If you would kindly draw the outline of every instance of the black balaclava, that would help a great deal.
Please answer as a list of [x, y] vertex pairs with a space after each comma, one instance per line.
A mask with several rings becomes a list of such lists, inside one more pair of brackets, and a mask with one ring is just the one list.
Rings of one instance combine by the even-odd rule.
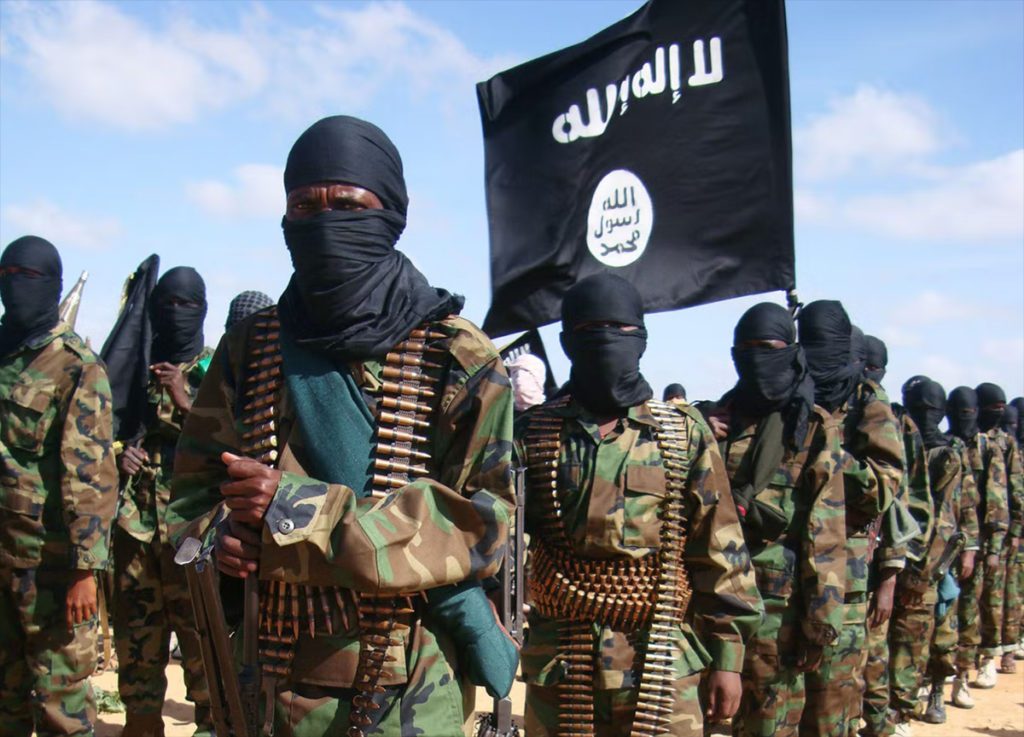
[[840, 301], [820, 300], [809, 304], [801, 311], [798, 322], [799, 342], [804, 350], [809, 370], [815, 384], [815, 402], [831, 413], [842, 406], [856, 388], [860, 376], [851, 364], [851, 325], [848, 316]]
[[0, 356], [6, 356], [36, 337], [43, 335], [53, 328], [59, 320], [59, 304], [62, 288], [62, 263], [56, 248], [48, 241], [36, 236], [29, 235], [14, 240], [5, 249], [0, 259], [0, 267], [18, 266], [38, 272], [41, 276], [32, 276], [25, 274], [13, 274], [0, 277], [0, 299], [4, 306], [4, 314], [0, 322]]
[[1017, 432], [1016, 436], [1020, 444], [1024, 447], [1024, 397], [1016, 397], [1007, 405], [1017, 408], [1018, 418]]
[[[616, 414], [652, 398], [653, 391], [640, 372], [639, 361], [645, 350], [647, 341], [642, 300], [636, 288], [624, 278], [605, 272], [580, 280], [565, 293], [561, 308], [562, 330], [560, 337], [562, 347], [572, 364], [569, 386], [570, 392], [585, 408], [597, 414]], [[577, 326], [588, 322], [610, 322], [640, 328], [633, 331], [627, 331], [618, 326], [573, 330]]]
[[866, 365], [863, 373], [866, 378], [871, 379], [880, 385], [886, 373], [886, 368], [888, 360], [886, 344], [880, 339], [872, 335], [865, 335], [866, 359]]
[[333, 116], [318, 121], [300, 136], [289, 153], [284, 178], [286, 193], [305, 185], [328, 182], [354, 185], [375, 193], [385, 208], [356, 211], [325, 211], [302, 221], [283, 220], [282, 225], [295, 273], [281, 298], [280, 312], [285, 329], [301, 345], [327, 354], [339, 362], [382, 356], [423, 321], [440, 319], [461, 310], [464, 299], [432, 286], [402, 253], [394, 248], [406, 224], [407, 198], [401, 158], [395, 146], [379, 128], [365, 121], [347, 116]]
[[1019, 420], [1019, 412], [1017, 407], [1012, 403], [1006, 405], [1001, 422], [1001, 428], [1012, 437], [1017, 439], [1020, 433]]
[[981, 431], [986, 432], [1000, 425], [1006, 402], [1005, 392], [997, 385], [986, 381], [975, 388], [978, 404], [978, 426]]
[[[760, 418], [778, 410], [784, 413], [786, 437], [796, 448], [802, 446], [814, 400], [814, 384], [810, 376], [802, 347], [796, 343], [796, 328], [790, 312], [782, 306], [771, 303], [759, 303], [746, 311], [741, 317], [734, 331], [732, 358], [738, 377], [737, 385], [724, 398], [734, 404], [741, 416]], [[757, 347], [738, 348], [744, 343], [752, 340], [781, 340], [788, 346], [780, 349]]]
[[[154, 362], [184, 363], [190, 361], [202, 352], [204, 345], [203, 325], [207, 310], [205, 283], [196, 270], [191, 267], [176, 267], [169, 270], [159, 279], [151, 295], [151, 320], [153, 329], [152, 358]], [[185, 302], [190, 304], [172, 304], [173, 300]]]
[[908, 412], [921, 433], [926, 449], [949, 445], [949, 440], [939, 428], [939, 424], [945, 415], [947, 403], [945, 391], [940, 384], [926, 377], [922, 377], [920, 381], [912, 385], [904, 395], [904, 401]]
[[274, 304], [272, 298], [260, 291], [247, 290], [240, 293], [230, 301], [225, 326], [225, 331], [229, 331], [234, 325], [251, 315]]
[[663, 401], [669, 401], [678, 398], [685, 400], [686, 398], [686, 391], [682, 384], [678, 383], [671, 383], [664, 388], [663, 395]]
[[925, 380], [929, 379], [929, 377], [922, 375], [914, 375], [905, 381], [901, 388], [901, 393], [904, 405], [908, 404], [907, 403], [908, 394], [913, 386]]
[[947, 400], [947, 419], [949, 423], [950, 433], [955, 436], [968, 441], [972, 440], [978, 432], [978, 398], [975, 390], [965, 386], [960, 386], [951, 391]]
[[864, 378], [864, 370], [866, 367], [867, 351], [866, 338], [862, 330], [857, 325], [851, 325], [850, 348], [850, 358], [853, 371], [858, 381]]

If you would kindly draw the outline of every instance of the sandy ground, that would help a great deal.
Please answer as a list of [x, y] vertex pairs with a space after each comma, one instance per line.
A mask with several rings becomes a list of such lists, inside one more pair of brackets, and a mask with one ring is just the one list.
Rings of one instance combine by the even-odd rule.
[[[947, 705], [947, 724], [931, 725], [916, 721], [913, 726], [913, 737], [1024, 737], [1024, 662], [1018, 662], [1018, 673], [1013, 675], [1000, 675], [995, 690], [971, 689], [977, 705], [971, 710], [963, 710]], [[167, 737], [190, 737], [194, 728], [191, 722], [193, 710], [191, 704], [185, 700], [181, 666], [173, 662], [168, 668], [169, 694], [164, 709], [164, 718]], [[97, 737], [118, 737], [124, 722], [124, 714], [101, 714], [96, 732]], [[116, 690], [116, 674], [108, 672], [93, 677], [93, 685], [106, 690]], [[514, 712], [521, 714], [525, 690], [520, 682], [513, 689]], [[477, 710], [490, 710], [490, 701], [480, 689], [477, 701]], [[714, 734], [729, 734], [723, 730], [716, 730]], [[947, 704], [950, 688], [946, 686]]]

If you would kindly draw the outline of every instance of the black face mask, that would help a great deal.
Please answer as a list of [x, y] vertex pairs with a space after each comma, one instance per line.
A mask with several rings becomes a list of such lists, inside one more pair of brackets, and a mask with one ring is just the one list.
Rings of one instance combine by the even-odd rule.
[[33, 236], [24, 236], [9, 244], [0, 258], [0, 267], [20, 267], [39, 272], [39, 276], [24, 274], [11, 274], [0, 277], [0, 299], [4, 306], [4, 314], [0, 323], [0, 355], [7, 356], [34, 338], [44, 335], [59, 322], [59, 304], [62, 288], [62, 264], [56, 248], [46, 240]]
[[921, 433], [925, 447], [929, 449], [949, 445], [949, 440], [938, 427], [946, 413], [946, 398], [944, 388], [933, 380], [926, 378], [913, 384], [904, 395], [904, 399], [908, 412]]
[[855, 390], [860, 377], [851, 360], [851, 326], [848, 315], [840, 302], [821, 300], [809, 304], [801, 312], [799, 318], [799, 340], [804, 350], [808, 366], [815, 385], [815, 401], [831, 413], [842, 406]]
[[887, 348], [884, 342], [875, 336], [865, 335], [866, 362], [863, 374], [866, 378], [870, 379], [879, 384], [881, 384], [886, 373], [887, 359]]
[[1018, 420], [1016, 436], [1019, 442], [1024, 448], [1024, 421], [1021, 420], [1024, 418], [1024, 398], [1020, 397], [1017, 397], [1012, 400], [1008, 406], [1016, 407]]
[[300, 344], [328, 354], [339, 360], [357, 360], [383, 355], [423, 321], [440, 319], [461, 310], [463, 299], [430, 286], [426, 279], [394, 245], [406, 222], [399, 213], [385, 210], [357, 211], [327, 211], [302, 221], [283, 221], [283, 228], [295, 273], [281, 300], [283, 318], [289, 331]]
[[978, 400], [976, 392], [969, 387], [963, 386], [954, 389], [950, 394], [947, 400], [947, 416], [951, 434], [965, 440], [971, 440], [978, 434]]
[[[204, 281], [192, 267], [174, 267], [161, 277], [153, 291], [151, 298], [152, 309], [151, 320], [154, 334], [152, 348], [152, 358], [154, 362], [184, 363], [193, 359], [202, 352], [204, 345], [203, 325], [207, 310]], [[179, 304], [175, 302], [186, 302], [189, 304]]]
[[1002, 429], [1015, 439], [1019, 437], [1019, 415], [1017, 407], [1012, 404], [1008, 404], [1005, 408], [1002, 419], [1001, 424]]
[[561, 333], [562, 347], [572, 363], [570, 385], [573, 396], [590, 411], [599, 414], [620, 414], [623, 410], [653, 398], [653, 391], [639, 370], [639, 362], [646, 348], [647, 331], [641, 328], [629, 331], [616, 327], [601, 327]]
[[979, 406], [978, 419], [978, 426], [981, 431], [986, 432], [999, 426], [1002, 420], [1006, 399], [1004, 391], [997, 385], [987, 382], [978, 385], [975, 389]]

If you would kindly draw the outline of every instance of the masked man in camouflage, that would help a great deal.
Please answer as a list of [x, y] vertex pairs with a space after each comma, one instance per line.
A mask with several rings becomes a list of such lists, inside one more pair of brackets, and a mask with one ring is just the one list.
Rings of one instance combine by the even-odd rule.
[[110, 532], [117, 501], [117, 472], [113, 453], [111, 392], [103, 365], [72, 329], [57, 320], [63, 267], [54, 245], [33, 235], [13, 241], [0, 256], [0, 296], [5, 310], [0, 325], [0, 644], [0, 733], [15, 735], [92, 735], [97, 710], [88, 678], [97, 665], [97, 572], [108, 568]]
[[[1000, 670], [1007, 673], [1017, 672], [1013, 660], [1024, 660], [1024, 649], [1021, 645], [1021, 622], [1024, 615], [1024, 545], [1020, 540], [1021, 535], [1018, 531], [1018, 540], [1014, 554], [1008, 556], [1006, 581], [1003, 633], [1003, 655]], [[1016, 398], [1005, 407], [1001, 426], [1007, 436], [1007, 445], [1012, 447], [1011, 452], [1016, 452], [1020, 464], [1024, 464], [1024, 450], [1021, 445], [1020, 414], [1020, 407], [1024, 402], [1021, 398]], [[1013, 475], [1008, 473], [1011, 486], [1013, 486]], [[1024, 487], [1024, 478], [1017, 482]]]
[[[883, 517], [879, 533], [879, 542], [873, 557], [870, 583], [871, 593], [868, 622], [867, 658], [864, 669], [865, 692], [863, 702], [863, 717], [866, 724], [859, 733], [864, 737], [879, 737], [893, 733], [895, 713], [890, 704], [892, 685], [890, 681], [890, 632], [898, 601], [919, 603], [920, 592], [903, 589], [901, 584], [907, 580], [900, 575], [907, 565], [921, 559], [930, 538], [933, 521], [933, 507], [923, 438], [913, 419], [897, 402], [890, 405], [899, 425], [902, 443], [904, 472], [898, 492], [891, 507]], [[865, 368], [862, 373], [863, 379], [880, 387], [886, 373], [888, 355], [885, 343], [875, 336], [864, 335]]]
[[844, 499], [846, 514], [846, 581], [843, 611], [843, 626], [837, 643], [826, 648], [819, 668], [806, 674], [807, 701], [801, 724], [800, 735], [856, 735], [862, 709], [863, 675], [866, 653], [869, 571], [883, 516], [899, 492], [903, 471], [903, 449], [899, 429], [885, 393], [876, 383], [861, 378], [862, 366], [855, 364], [851, 348], [851, 325], [847, 314], [840, 302], [823, 300], [808, 304], [799, 316], [799, 341], [806, 353], [809, 368], [815, 383], [815, 402], [828, 412], [842, 430]]
[[[1000, 555], [999, 565], [990, 572], [991, 580], [986, 579], [985, 586], [992, 594], [982, 598], [981, 613], [983, 660], [978, 679], [979, 686], [990, 681], [994, 684], [996, 677], [995, 656], [1004, 653], [999, 669], [1012, 673], [1016, 670], [1010, 646], [1016, 642], [1019, 625], [1012, 610], [1007, 609], [1008, 593], [1013, 596], [1010, 571], [1011, 561], [1015, 561], [1024, 523], [1024, 477], [1022, 473], [1020, 454], [1016, 442], [1001, 426], [1006, 406], [1006, 398], [1001, 386], [985, 382], [975, 388], [979, 402], [978, 425], [988, 442], [998, 447], [1003, 459], [1006, 477], [1006, 494], [1009, 516], [1009, 526]], [[1010, 614], [1010, 622], [1006, 618], [1006, 614]]]
[[126, 725], [122, 737], [158, 737], [163, 734], [162, 708], [167, 686], [165, 675], [172, 629], [180, 642], [188, 698], [195, 703], [196, 735], [208, 735], [211, 729], [209, 698], [194, 617], [183, 571], [174, 564], [174, 549], [168, 537], [168, 506], [176, 443], [213, 351], [204, 347], [203, 324], [207, 309], [204, 281], [191, 267], [176, 267], [163, 274], [151, 294], [150, 311], [153, 329], [151, 376], [148, 383], [144, 435], [136, 442], [128, 444], [120, 454], [119, 465], [124, 483], [123, 502], [119, 512], [114, 551], [115, 571], [114, 622], [115, 644], [119, 662], [118, 681], [120, 696], [126, 707]]
[[501, 566], [514, 502], [511, 471], [513, 397], [500, 356], [486, 336], [459, 315], [463, 299], [432, 287], [395, 245], [405, 225], [408, 200], [399, 152], [379, 128], [356, 118], [337, 116], [320, 120], [300, 136], [289, 154], [284, 177], [288, 203], [282, 226], [295, 271], [278, 305], [239, 322], [221, 341], [179, 442], [171, 513], [186, 535], [216, 545], [215, 560], [226, 578], [258, 576], [262, 622], [245, 618], [241, 634], [258, 625], [265, 721], [280, 737], [337, 734], [395, 737], [417, 734], [445, 737], [460, 736], [475, 694], [467, 679], [503, 694], [509, 689], [518, 663], [515, 647], [501, 629], [479, 583]]
[[[706, 424], [695, 409], [651, 401], [652, 392], [638, 367], [647, 342], [641, 299], [634, 286], [620, 277], [605, 273], [586, 278], [567, 291], [562, 307], [562, 346], [572, 363], [571, 380], [557, 397], [532, 410], [517, 421], [517, 453], [527, 468], [526, 525], [531, 535], [529, 574], [531, 605], [528, 639], [523, 651], [523, 674], [527, 683], [526, 730], [531, 737], [582, 735], [614, 736], [644, 733], [696, 737], [703, 734], [704, 715], [714, 722], [731, 716], [739, 705], [745, 639], [758, 627], [760, 604], [748, 555], [718, 448]], [[707, 668], [707, 712], [702, 714], [697, 690], [701, 672]]]
[[733, 720], [733, 735], [748, 737], [796, 737], [805, 703], [804, 672], [820, 666], [823, 649], [836, 643], [843, 621], [846, 530], [839, 430], [826, 411], [814, 405], [814, 387], [801, 346], [796, 344], [796, 327], [789, 311], [779, 305], [763, 302], [746, 311], [735, 327], [732, 354], [739, 382], [717, 403], [714, 426], [721, 429], [719, 448], [726, 465], [765, 610], [765, 618], [747, 645], [743, 673], [744, 691], [739, 711]]
[[[890, 635], [891, 704], [895, 714], [893, 728], [897, 737], [910, 737], [910, 719], [917, 710], [917, 691], [927, 673], [931, 691], [926, 718], [937, 723], [944, 721], [943, 686], [946, 676], [953, 675], [951, 646], [955, 646], [955, 631], [949, 623], [957, 589], [954, 577], [957, 561], [961, 570], [972, 568], [978, 532], [972, 477], [960, 454], [938, 427], [946, 412], [946, 394], [941, 385], [925, 377], [904, 386], [903, 409], [919, 429], [926, 452], [925, 458], [934, 510], [934, 521], [923, 555], [909, 562], [899, 577], [898, 593]], [[942, 612], [937, 612], [941, 590]]]
[[[958, 602], [958, 618], [959, 638], [956, 660], [957, 672], [952, 691], [952, 704], [962, 708], [973, 708], [974, 702], [968, 688], [970, 672], [977, 664], [979, 646], [987, 645], [987, 657], [993, 661], [998, 642], [983, 643], [979, 601], [992, 595], [991, 582], [1010, 526], [1005, 460], [999, 446], [984, 433], [979, 432], [978, 395], [974, 389], [963, 386], [953, 389], [947, 400], [947, 416], [952, 446], [965, 451], [974, 478], [979, 528], [979, 549], [983, 557], [973, 568], [970, 576], [961, 582], [961, 592]], [[989, 674], [994, 682], [994, 662]], [[986, 611], [993, 616], [994, 608], [988, 607]], [[978, 687], [993, 687], [989, 685], [980, 682]], [[994, 633], [994, 624], [990, 622], [989, 630]]]

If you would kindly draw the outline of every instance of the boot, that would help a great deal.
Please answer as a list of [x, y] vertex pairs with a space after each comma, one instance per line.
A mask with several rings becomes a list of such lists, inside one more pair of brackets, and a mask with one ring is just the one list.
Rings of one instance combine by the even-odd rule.
[[997, 679], [996, 666], [994, 657], [987, 656], [982, 659], [979, 669], [978, 675], [975, 681], [975, 685], [979, 688], [984, 689], [990, 689], [995, 687]]
[[999, 672], [1003, 674], [1016, 674], [1016, 665], [1013, 651], [1008, 650], [1002, 654]]
[[946, 716], [943, 695], [943, 687], [942, 682], [933, 683], [928, 699], [927, 707], [923, 716], [923, 721], [932, 724], [943, 724], [946, 720]]
[[963, 671], [954, 679], [952, 693], [952, 704], [960, 708], [969, 709], [974, 707], [975, 703], [969, 692], [967, 682], [967, 673]]
[[126, 716], [126, 723], [120, 737], [164, 737], [164, 723], [160, 712], [148, 713], [129, 712]]

